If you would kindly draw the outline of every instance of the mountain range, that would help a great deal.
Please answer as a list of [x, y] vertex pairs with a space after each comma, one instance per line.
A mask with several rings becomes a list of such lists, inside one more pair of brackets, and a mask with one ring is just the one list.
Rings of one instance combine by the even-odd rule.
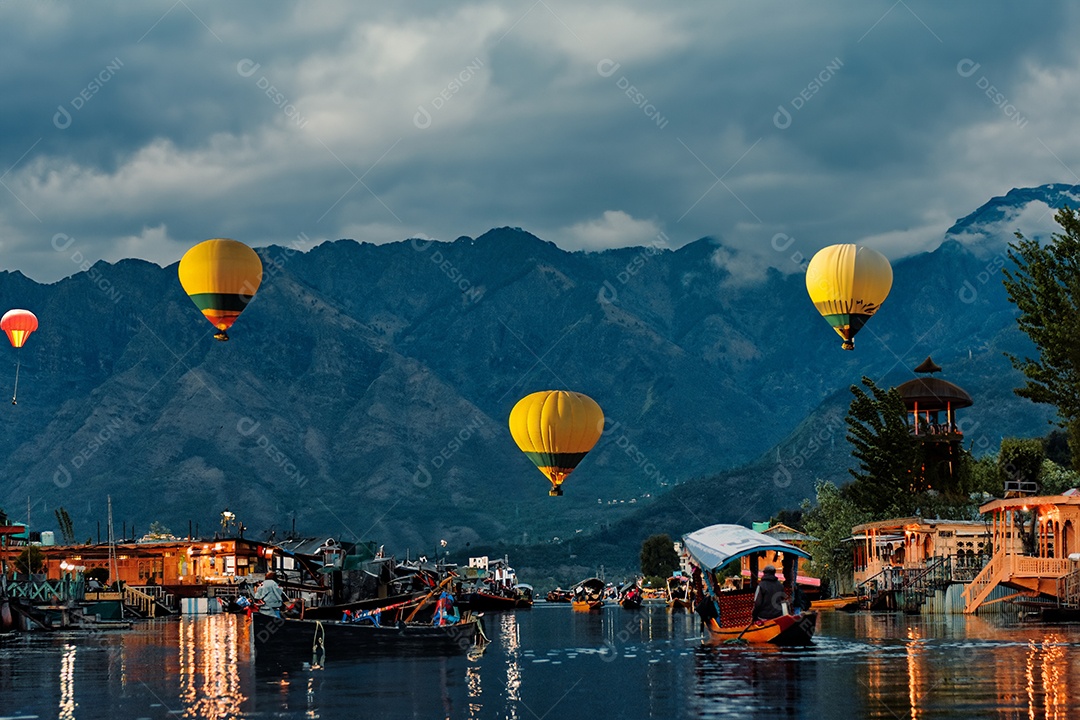
[[[38, 529], [51, 528], [54, 508], [67, 508], [79, 539], [95, 537], [111, 497], [116, 526], [140, 534], [155, 520], [185, 535], [190, 522], [212, 532], [228, 507], [255, 537], [288, 531], [378, 541], [403, 554], [511, 552], [538, 576], [557, 578], [587, 571], [606, 558], [613, 569], [632, 568], [642, 539], [654, 530], [677, 534], [712, 522], [760, 520], [811, 495], [816, 478], [846, 480], [849, 457], [843, 421], [852, 385], [865, 375], [883, 384], [902, 383], [928, 354], [976, 401], [963, 415], [973, 451], [995, 452], [1002, 436], [1044, 436], [1053, 413], [1011, 393], [1021, 382], [1002, 352], [1031, 353], [999, 280], [1011, 222], [1041, 203], [1051, 209], [1080, 195], [1080, 187], [1052, 185], [1009, 192], [956, 223], [938, 249], [896, 261], [891, 296], [847, 351], [806, 298], [798, 246], [772, 238], [779, 262], [750, 279], [729, 270], [738, 251], [708, 237], [671, 251], [659, 240], [653, 247], [570, 253], [515, 227], [444, 242], [415, 239], [380, 245], [341, 240], [309, 248], [300, 242], [259, 248], [266, 275], [257, 295], [222, 344], [182, 291], [175, 270], [136, 259], [88, 265], [60, 245], [79, 272], [54, 284], [40, 284], [16, 272], [0, 272], [0, 305], [33, 309], [42, 324], [20, 352], [7, 347], [0, 369], [0, 391], [10, 390], [20, 360], [19, 399], [0, 426], [0, 507]], [[607, 418], [605, 435], [566, 483], [565, 497], [548, 498], [545, 479], [514, 445], [505, 422], [518, 398], [544, 388], [584, 391], [601, 405]]]

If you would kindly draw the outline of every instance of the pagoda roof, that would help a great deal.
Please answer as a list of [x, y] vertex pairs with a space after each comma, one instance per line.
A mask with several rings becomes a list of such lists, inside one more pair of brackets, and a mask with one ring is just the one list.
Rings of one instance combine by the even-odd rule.
[[960, 387], [950, 382], [934, 377], [920, 377], [908, 381], [896, 387], [909, 411], [913, 409], [917, 402], [920, 409], [929, 411], [944, 410], [949, 406], [954, 409], [973, 406], [973, 401], [970, 395]]

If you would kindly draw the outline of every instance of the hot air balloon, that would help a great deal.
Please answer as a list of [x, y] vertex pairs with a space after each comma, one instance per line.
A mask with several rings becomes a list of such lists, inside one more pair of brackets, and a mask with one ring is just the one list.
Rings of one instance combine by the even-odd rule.
[[517, 445], [551, 482], [550, 496], [561, 496], [563, 482], [598, 441], [603, 431], [604, 423], [603, 412], [596, 402], [581, 393], [565, 391], [543, 391], [530, 394], [517, 402], [509, 416], [510, 431]]
[[[18, 349], [22, 348], [27, 339], [32, 332], [38, 329], [38, 320], [32, 312], [22, 309], [11, 309], [0, 318], [0, 327], [7, 335], [12, 346]], [[12, 404], [17, 404], [17, 390], [19, 370], [21, 366], [21, 354], [19, 354], [16, 372]]]
[[209, 239], [191, 248], [181, 259], [178, 270], [181, 285], [202, 313], [220, 331], [213, 336], [220, 341], [228, 341], [227, 331], [254, 296], [262, 280], [262, 264], [256, 252], [244, 244], [230, 239]]
[[872, 249], [851, 244], [839, 244], [826, 247], [817, 252], [808, 265], [806, 273], [806, 286], [811, 299], [818, 311], [844, 340], [842, 347], [846, 350], [854, 350], [853, 338], [876, 311], [887, 297], [892, 285], [892, 269], [887, 259], [880, 253]]

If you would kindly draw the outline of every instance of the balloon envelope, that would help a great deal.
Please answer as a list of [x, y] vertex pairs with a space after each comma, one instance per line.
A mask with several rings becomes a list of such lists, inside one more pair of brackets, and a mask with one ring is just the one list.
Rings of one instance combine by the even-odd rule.
[[16, 348], [21, 348], [31, 333], [38, 329], [38, 320], [32, 312], [22, 309], [11, 309], [0, 318], [0, 327], [7, 335], [12, 346]]
[[220, 340], [228, 340], [227, 331], [254, 296], [262, 280], [262, 264], [256, 252], [244, 244], [230, 239], [210, 239], [198, 244], [187, 251], [180, 262], [178, 272], [181, 285], [208, 321], [221, 331], [214, 337]]
[[893, 275], [890, 263], [881, 253], [866, 247], [859, 247], [853, 244], [839, 244], [824, 248], [817, 252], [808, 265], [806, 275], [806, 286], [811, 299], [818, 311], [844, 340], [842, 347], [848, 350], [854, 349], [853, 338], [886, 299], [891, 288]]
[[509, 419], [510, 432], [518, 446], [551, 482], [550, 496], [562, 495], [561, 484], [594, 446], [603, 432], [604, 422], [603, 412], [597, 403], [587, 396], [580, 393], [564, 391], [542, 391], [523, 397], [512, 409]]

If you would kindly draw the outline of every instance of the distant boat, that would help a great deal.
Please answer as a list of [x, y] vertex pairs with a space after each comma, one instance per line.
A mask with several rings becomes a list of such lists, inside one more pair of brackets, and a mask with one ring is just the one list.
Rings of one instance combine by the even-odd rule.
[[580, 611], [601, 610], [605, 602], [604, 597], [605, 585], [603, 581], [593, 577], [576, 584], [572, 590], [572, 609]]
[[528, 609], [532, 607], [534, 599], [534, 589], [532, 585], [521, 583], [516, 586], [515, 590], [517, 601], [517, 609]]
[[468, 613], [456, 624], [439, 626], [428, 623], [399, 623], [376, 626], [367, 621], [359, 622], [279, 618], [257, 612], [252, 614], [252, 633], [256, 662], [286, 664], [290, 661], [320, 662], [375, 655], [447, 655], [464, 654], [479, 643], [486, 641], [479, 617]]
[[[458, 574], [462, 576], [463, 582], [457, 596], [457, 603], [460, 608], [475, 611], [500, 611], [531, 607], [532, 601], [532, 587], [517, 583], [516, 571], [509, 566], [507, 558], [493, 559], [483, 556], [470, 559], [470, 566], [460, 570]], [[527, 591], [520, 590], [527, 587]]]
[[689, 578], [682, 575], [674, 575], [667, 580], [668, 604], [669, 610], [673, 612], [680, 611], [692, 611], [693, 607], [692, 590]]
[[551, 603], [571, 603], [572, 599], [572, 592], [558, 587], [546, 593], [545, 601]]
[[[708, 612], [708, 607], [701, 608], [703, 626], [706, 631], [705, 642], [711, 644], [730, 642], [769, 643], [780, 645], [805, 645], [811, 643], [817, 620], [817, 612], [801, 612], [797, 605], [795, 594], [798, 558], [809, 559], [810, 555], [795, 546], [742, 526], [720, 524], [704, 528], [683, 537], [684, 546], [693, 560], [702, 570], [709, 585], [708, 597], [714, 600], [713, 613]], [[736, 560], [768, 550], [780, 552], [791, 558], [789, 574], [785, 575], [784, 588], [790, 593], [781, 616], [772, 619], [753, 621], [754, 594], [753, 590], [723, 591], [717, 592], [716, 571]]]
[[619, 604], [625, 609], [631, 610], [638, 609], [642, 606], [643, 598], [642, 588], [634, 581], [622, 587], [619, 597]]

